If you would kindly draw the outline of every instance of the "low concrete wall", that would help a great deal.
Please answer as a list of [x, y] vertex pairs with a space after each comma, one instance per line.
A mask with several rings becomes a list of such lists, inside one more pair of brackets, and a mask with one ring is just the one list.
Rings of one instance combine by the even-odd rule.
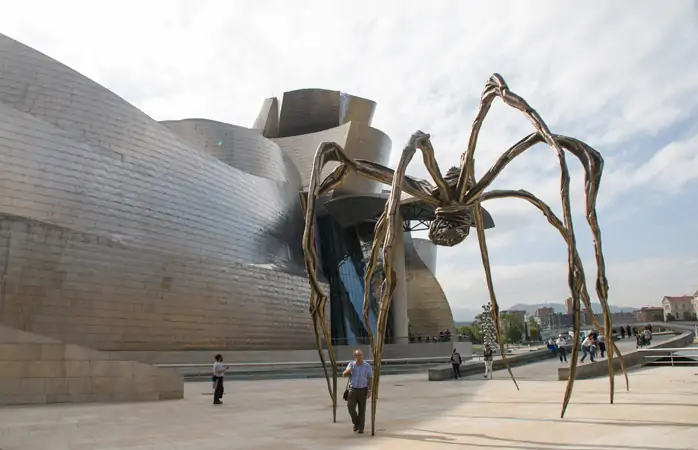
[[65, 343], [38, 335], [0, 326], [0, 405], [42, 404], [53, 403], [131, 401], [150, 401], [183, 398], [183, 377], [172, 370], [155, 368], [148, 365], [131, 361], [111, 360], [109, 354]]
[[[557, 354], [546, 348], [539, 350], [506, 357], [510, 367], [514, 367], [557, 357]], [[452, 366], [448, 365], [428, 369], [428, 377], [429, 381], [440, 381], [449, 380], [454, 378]], [[460, 369], [463, 376], [479, 373], [484, 373], [484, 361], [470, 361], [464, 364], [461, 364]], [[493, 362], [493, 370], [498, 370], [505, 369], [504, 360], [498, 359]], [[566, 346], [568, 353], [571, 349], [571, 346]]]
[[[284, 351], [237, 351], [193, 350], [191, 351], [131, 351], [109, 352], [110, 358], [114, 359], [138, 361], [148, 364], [202, 364], [213, 363], [213, 356], [217, 353], [221, 354], [225, 362], [232, 363], [274, 363], [297, 362], [319, 362], [318, 352], [314, 350]], [[431, 343], [389, 344], [384, 347], [383, 359], [416, 358], [450, 356], [453, 349], [454, 342], [435, 342]], [[352, 360], [354, 350], [358, 348], [362, 350], [367, 359], [372, 359], [372, 353], [369, 346], [334, 346], [335, 356], [340, 361]], [[468, 350], [468, 354], [461, 353], [464, 359], [472, 357], [472, 344], [468, 342], [458, 342]], [[327, 359], [327, 351], [324, 355]]]
[[[577, 366], [575, 379], [584, 379], [593, 378], [609, 374], [607, 360], [603, 360], [598, 360], [592, 363], [581, 364]], [[694, 337], [692, 332], [685, 332], [671, 339], [648, 347], [649, 348], [662, 348], [681, 347], [689, 345], [693, 342]], [[640, 352], [636, 350], [622, 355], [627, 368], [643, 364], [644, 355]], [[558, 368], [558, 381], [566, 381], [569, 379], [570, 368], [567, 366]], [[614, 370], [617, 372], [621, 370], [619, 358], [614, 358], [613, 361]]]

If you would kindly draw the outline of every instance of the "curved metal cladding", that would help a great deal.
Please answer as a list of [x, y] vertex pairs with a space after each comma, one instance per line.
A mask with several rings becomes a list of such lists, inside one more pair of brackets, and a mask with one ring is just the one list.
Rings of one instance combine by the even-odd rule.
[[261, 132], [263, 136], [270, 138], [278, 137], [279, 123], [278, 99], [274, 98], [265, 99], [252, 128]]
[[407, 285], [407, 294], [408, 316], [413, 333], [419, 336], [438, 336], [439, 333], [448, 329], [452, 331], [454, 327], [454, 322], [452, 312], [445, 294], [435, 275], [437, 246], [427, 239], [413, 238], [410, 233], [405, 233], [405, 258]]
[[[108, 90], [54, 60], [0, 34], [0, 267], [4, 267], [0, 323], [103, 350], [314, 348], [314, 339], [307, 307], [309, 288], [300, 264], [299, 234], [302, 223], [294, 172], [278, 156], [265, 174], [254, 160], [229, 153], [233, 166], [203, 153]], [[273, 155], [274, 146], [237, 129], [221, 125], [206, 132], [230, 133], [250, 147], [246, 154]]]
[[284, 93], [280, 115], [278, 137], [287, 137], [313, 133], [330, 129], [351, 121], [364, 123], [370, 126], [375, 109], [376, 103], [367, 99], [331, 90], [319, 89], [302, 89]]
[[[370, 160], [379, 164], [387, 165], [390, 157], [391, 143], [390, 138], [384, 133], [363, 123], [350, 122], [334, 128], [319, 132], [298, 136], [273, 139], [293, 160], [301, 175], [303, 186], [307, 187], [309, 182], [315, 153], [319, 145], [323, 142], [335, 142], [342, 146], [350, 158]], [[335, 196], [346, 194], [363, 194], [380, 193], [385, 188], [383, 184], [350, 173], [340, 187], [335, 192]], [[328, 163], [323, 170], [323, 176], [327, 176], [338, 164], [334, 163]]]
[[[314, 156], [319, 144], [323, 142], [335, 142], [341, 145], [350, 158], [365, 159], [384, 165], [389, 164], [391, 145], [390, 139], [385, 133], [370, 126], [375, 111], [376, 103], [370, 100], [336, 91], [317, 89], [303, 89], [284, 93], [280, 114], [278, 138], [274, 140], [293, 160], [301, 174], [303, 185], [308, 185], [312, 169]], [[335, 195], [377, 193], [381, 192], [384, 186], [377, 182], [349, 174], [340, 188], [336, 190]], [[329, 163], [324, 169], [323, 176], [329, 174], [338, 164]]]
[[238, 126], [205, 119], [186, 119], [177, 121], [164, 121], [160, 122], [193, 146], [231, 166], [253, 175], [281, 182], [285, 182], [300, 190], [302, 186], [299, 173], [290, 157], [283, 152], [277, 144], [263, 137], [258, 131]]

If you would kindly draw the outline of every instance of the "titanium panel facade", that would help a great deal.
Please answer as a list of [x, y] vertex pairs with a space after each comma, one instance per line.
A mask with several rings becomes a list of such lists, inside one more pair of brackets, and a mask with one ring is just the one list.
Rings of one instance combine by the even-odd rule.
[[[304, 89], [284, 93], [278, 124], [278, 137], [274, 140], [292, 159], [300, 172], [303, 186], [308, 187], [314, 158], [318, 145], [323, 142], [335, 142], [342, 146], [349, 157], [357, 159], [365, 159], [385, 165], [389, 162], [391, 147], [390, 138], [380, 130], [371, 127], [371, 122], [375, 111], [376, 103], [370, 100], [336, 91], [320, 89]], [[386, 187], [377, 182], [349, 174], [342, 185], [336, 191], [334, 195], [379, 193]], [[255, 125], [256, 129], [261, 129], [263, 123], [274, 122], [270, 115], [274, 104], [268, 98], [263, 105]], [[331, 163], [325, 166], [323, 176], [327, 175], [338, 165]]]
[[278, 137], [279, 127], [279, 117], [278, 100], [275, 98], [266, 98], [254, 123], [252, 128], [262, 133], [263, 137], [272, 138]]
[[275, 143], [261, 135], [257, 131], [242, 127], [205, 119], [186, 119], [175, 121], [164, 121], [160, 122], [194, 147], [206, 153], [231, 166], [250, 174], [276, 181], [289, 183], [289, 188], [293, 188], [298, 192], [302, 188], [300, 176], [293, 161]]
[[452, 312], [446, 296], [435, 275], [437, 246], [427, 239], [413, 238], [410, 233], [404, 233], [407, 286], [407, 299], [408, 315], [412, 332], [418, 336], [438, 336], [440, 332], [454, 329], [454, 322]]
[[[209, 348], [247, 349], [314, 348], [314, 339], [307, 307], [309, 289], [300, 258], [301, 213], [298, 198], [298, 174], [279, 156], [265, 173], [254, 160], [235, 153], [235, 145], [215, 159], [108, 90], [54, 60], [0, 34], [0, 198], [1, 228], [0, 267], [6, 267], [0, 303], [0, 323], [100, 350], [131, 350]], [[277, 147], [250, 137], [237, 127], [210, 128], [199, 136], [204, 147], [217, 132], [232, 133], [235, 139], [245, 139], [251, 153], [273, 155]]]
[[319, 89], [302, 89], [284, 93], [279, 122], [279, 137], [296, 136], [324, 131], [350, 122], [370, 124], [375, 111], [376, 103], [367, 99], [331, 90]]
[[[299, 170], [304, 187], [308, 186], [312, 169], [314, 157], [318, 146], [323, 142], [335, 142], [342, 146], [349, 157], [356, 159], [366, 159], [386, 166], [389, 161], [392, 143], [389, 137], [381, 131], [361, 122], [350, 122], [334, 128], [309, 134], [282, 138], [273, 139], [293, 160]], [[386, 185], [350, 173], [340, 187], [335, 191], [335, 195], [381, 193]], [[339, 164], [333, 163], [328, 163], [323, 170], [323, 177], [328, 175]]]

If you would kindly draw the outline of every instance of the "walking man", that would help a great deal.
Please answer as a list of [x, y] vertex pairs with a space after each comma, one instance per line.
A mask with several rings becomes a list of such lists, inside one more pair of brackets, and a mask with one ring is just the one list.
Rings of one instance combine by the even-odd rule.
[[213, 383], [214, 393], [213, 404], [222, 404], [221, 400], [224, 393], [224, 375], [227, 370], [227, 366], [224, 365], [222, 355], [218, 354], [214, 357], [213, 375], [212, 379]]
[[344, 377], [349, 377], [349, 389], [347, 401], [348, 410], [352, 420], [354, 432], [364, 433], [366, 406], [367, 400], [371, 395], [370, 387], [373, 376], [372, 366], [363, 360], [363, 354], [361, 350], [356, 350], [354, 353], [355, 361], [349, 363], [343, 374]]
[[566, 346], [567, 344], [565, 339], [562, 334], [560, 334], [556, 342], [557, 345], [560, 362], [567, 362], [566, 352]]
[[462, 362], [461, 356], [454, 347], [453, 352], [451, 358], [451, 362], [453, 367], [454, 377], [454, 379], [458, 379], [463, 377], [462, 376], [460, 372], [460, 366]]
[[493, 378], [493, 351], [489, 345], [490, 344], [485, 344], [484, 352], [483, 353], [485, 365], [485, 373], [484, 378]]

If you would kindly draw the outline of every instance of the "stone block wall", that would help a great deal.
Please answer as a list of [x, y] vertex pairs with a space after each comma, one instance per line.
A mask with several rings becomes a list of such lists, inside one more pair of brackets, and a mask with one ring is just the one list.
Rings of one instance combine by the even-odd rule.
[[0, 327], [0, 405], [10, 405], [83, 402], [146, 401], [177, 399], [183, 398], [183, 377], [172, 370], [155, 368], [139, 362], [111, 360], [111, 354], [60, 342], [56, 340], [6, 327]]

